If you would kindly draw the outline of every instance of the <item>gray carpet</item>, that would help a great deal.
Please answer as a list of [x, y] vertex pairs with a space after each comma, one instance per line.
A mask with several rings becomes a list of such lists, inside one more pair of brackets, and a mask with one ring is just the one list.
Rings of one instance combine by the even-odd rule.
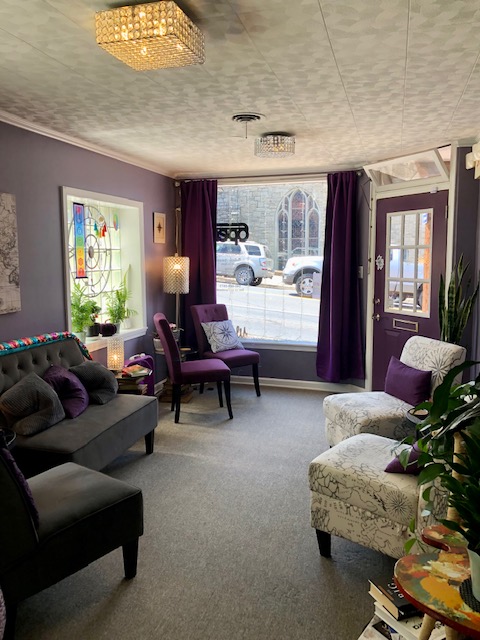
[[218, 408], [216, 390], [210, 390], [183, 406], [178, 426], [174, 424], [168, 405], [160, 403], [160, 419], [156, 434], [154, 455], [145, 456], [142, 441], [107, 469], [107, 473], [143, 488], [145, 508], [145, 533], [140, 542], [138, 576], [131, 582], [124, 581], [121, 550], [117, 550], [73, 576], [22, 603], [18, 609], [17, 640], [163, 639], [168, 640], [356, 640], [373, 614], [373, 602], [368, 593], [368, 580], [391, 575], [394, 560], [345, 540], [333, 538], [331, 560], [320, 558], [314, 532], [309, 523], [308, 463], [326, 447], [323, 428], [322, 393], [264, 388], [260, 399], [249, 386], [233, 386], [233, 421], [228, 420], [226, 410]]

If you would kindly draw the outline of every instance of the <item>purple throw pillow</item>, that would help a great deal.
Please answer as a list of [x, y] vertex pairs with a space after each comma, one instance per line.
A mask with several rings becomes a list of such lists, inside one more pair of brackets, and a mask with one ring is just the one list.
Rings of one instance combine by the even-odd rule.
[[405, 469], [399, 460], [398, 457], [394, 457], [392, 461], [390, 461], [384, 471], [390, 473], [395, 473], [417, 475], [421, 472], [421, 468], [418, 464], [418, 459], [421, 452], [420, 451], [416, 442], [411, 448], [406, 468]]
[[36, 506], [28, 483], [23, 474], [18, 467], [12, 455], [8, 449], [0, 447], [0, 455], [3, 459], [6, 465], [24, 497], [28, 509], [36, 530], [39, 526], [39, 514]]
[[88, 406], [89, 402], [89, 398], [88, 393], [85, 387], [78, 377], [63, 367], [56, 365], [52, 365], [44, 374], [43, 379], [52, 387], [59, 397], [67, 418], [74, 418], [84, 412]]
[[422, 371], [409, 366], [392, 356], [389, 363], [385, 381], [385, 392], [406, 402], [414, 406], [428, 399], [430, 395], [431, 387], [431, 371]]

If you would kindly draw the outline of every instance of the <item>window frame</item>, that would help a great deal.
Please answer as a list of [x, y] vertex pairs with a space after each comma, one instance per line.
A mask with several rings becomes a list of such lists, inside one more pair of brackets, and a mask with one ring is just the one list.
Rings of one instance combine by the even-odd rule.
[[[144, 336], [147, 332], [146, 289], [145, 277], [144, 234], [144, 215], [143, 202], [128, 199], [103, 193], [87, 191], [73, 187], [63, 186], [62, 191], [63, 214], [62, 219], [64, 267], [65, 317], [65, 325], [71, 332], [71, 274], [69, 254], [69, 210], [72, 200], [85, 204], [93, 204], [103, 206], [114, 206], [119, 208], [123, 214], [131, 213], [134, 217], [128, 220], [128, 243], [124, 240], [121, 249], [123, 253], [122, 264], [122, 273], [127, 263], [131, 268], [130, 289], [132, 290], [133, 302], [132, 307], [138, 312], [134, 317], [136, 327], [129, 329], [122, 328], [120, 335], [124, 341]], [[96, 351], [106, 347], [108, 339], [100, 337], [91, 339], [87, 337], [86, 342], [89, 351]]]

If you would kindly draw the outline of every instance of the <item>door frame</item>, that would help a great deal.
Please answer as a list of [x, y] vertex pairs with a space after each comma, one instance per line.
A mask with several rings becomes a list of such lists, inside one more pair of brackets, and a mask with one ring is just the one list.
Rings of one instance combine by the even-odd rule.
[[445, 279], [448, 283], [452, 269], [454, 238], [454, 224], [456, 215], [455, 204], [456, 172], [457, 144], [452, 143], [451, 148], [450, 173], [449, 180], [435, 185], [430, 185], [405, 183], [397, 188], [379, 193], [375, 188], [375, 184], [371, 181], [371, 201], [372, 207], [371, 211], [369, 245], [368, 250], [368, 272], [366, 318], [365, 380], [365, 391], [371, 391], [372, 387], [373, 355], [373, 328], [374, 298], [375, 260], [376, 232], [377, 202], [381, 199], [411, 195], [441, 190], [449, 190], [448, 201], [447, 236], [446, 245], [446, 266]]

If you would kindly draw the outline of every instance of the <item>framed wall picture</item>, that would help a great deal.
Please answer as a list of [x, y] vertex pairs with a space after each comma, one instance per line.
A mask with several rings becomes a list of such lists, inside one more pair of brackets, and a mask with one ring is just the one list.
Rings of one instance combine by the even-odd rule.
[[166, 214], [154, 212], [154, 243], [165, 243]]

